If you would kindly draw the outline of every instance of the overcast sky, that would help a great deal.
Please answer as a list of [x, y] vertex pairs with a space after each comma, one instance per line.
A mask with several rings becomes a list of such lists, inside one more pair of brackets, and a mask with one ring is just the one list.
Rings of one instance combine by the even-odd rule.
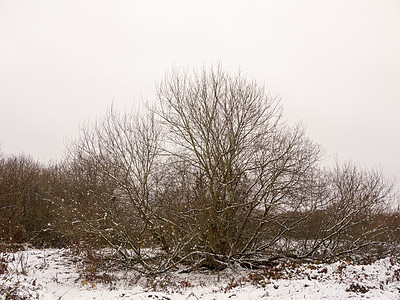
[[365, 167], [381, 167], [388, 177], [400, 176], [400, 0], [249, 0], [243, 1], [223, 0], [163, 0], [129, 1], [75, 0], [62, 1], [52, 0], [0, 0], [0, 147], [4, 154], [26, 153], [42, 161], [61, 159], [67, 139], [76, 136], [82, 123], [102, 115], [111, 103], [120, 109], [139, 103], [141, 97], [150, 101], [154, 99], [155, 84], [171, 66], [195, 68], [220, 62], [225, 70], [236, 71], [239, 67], [251, 78], [266, 86], [268, 92], [281, 97], [286, 117], [293, 123], [300, 121], [305, 123], [310, 137], [326, 149], [330, 160], [336, 155], [341, 160], [351, 160]]

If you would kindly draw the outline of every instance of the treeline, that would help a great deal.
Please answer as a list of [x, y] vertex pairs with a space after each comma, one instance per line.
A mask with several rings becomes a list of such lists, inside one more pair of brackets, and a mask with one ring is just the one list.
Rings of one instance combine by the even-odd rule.
[[290, 127], [282, 119], [282, 109], [278, 99], [268, 96], [262, 87], [247, 79], [240, 73], [231, 75], [218, 68], [192, 73], [173, 72], [166, 76], [157, 89], [157, 105], [138, 112], [118, 112], [111, 108], [103, 118], [82, 129], [81, 136], [68, 146], [65, 159], [60, 163], [44, 166], [25, 156], [0, 157], [0, 238], [3, 243], [17, 243], [28, 242], [36, 246], [61, 247], [76, 245], [98, 248], [107, 246], [115, 250], [119, 258], [133, 268], [152, 274], [164, 272], [182, 263], [194, 268], [223, 268], [232, 263], [255, 267], [280, 259], [309, 260], [330, 260], [342, 256], [355, 258], [380, 257], [396, 250], [399, 243], [399, 204], [393, 182], [387, 181], [380, 172], [363, 170], [350, 163], [344, 164], [337, 163], [331, 170], [320, 168], [323, 150], [306, 136], [302, 126]]

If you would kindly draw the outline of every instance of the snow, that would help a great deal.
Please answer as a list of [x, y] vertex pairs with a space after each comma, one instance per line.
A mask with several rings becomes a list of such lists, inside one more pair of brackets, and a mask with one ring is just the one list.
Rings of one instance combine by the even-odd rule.
[[188, 273], [176, 272], [151, 279], [141, 276], [132, 271], [127, 271], [111, 269], [106, 272], [92, 269], [99, 273], [91, 279], [84, 278], [85, 267], [82, 256], [75, 254], [70, 249], [29, 249], [12, 253], [0, 252], [0, 287], [1, 299], [6, 299], [6, 291], [18, 294], [21, 298], [32, 299], [147, 299], [169, 300], [255, 299], [400, 299], [400, 264], [389, 257], [367, 265], [355, 265], [344, 261], [328, 264], [283, 265], [263, 272], [254, 272], [241, 268], [228, 269], [218, 273], [209, 271]]

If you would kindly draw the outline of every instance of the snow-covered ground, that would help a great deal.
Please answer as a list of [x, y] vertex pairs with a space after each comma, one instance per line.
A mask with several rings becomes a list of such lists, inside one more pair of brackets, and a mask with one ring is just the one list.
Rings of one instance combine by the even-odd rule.
[[[0, 299], [150, 299], [169, 300], [232, 299], [394, 299], [400, 299], [400, 264], [389, 258], [380, 260], [370, 265], [353, 265], [344, 261], [331, 264], [282, 265], [266, 271], [253, 272], [240, 268], [225, 270], [219, 273], [205, 272], [187, 273], [177, 272], [151, 279], [142, 277], [131, 271], [106, 271], [98, 266], [85, 263], [81, 256], [75, 255], [68, 249], [31, 249], [12, 253], [0, 252]], [[14, 297], [7, 298], [7, 293]]]

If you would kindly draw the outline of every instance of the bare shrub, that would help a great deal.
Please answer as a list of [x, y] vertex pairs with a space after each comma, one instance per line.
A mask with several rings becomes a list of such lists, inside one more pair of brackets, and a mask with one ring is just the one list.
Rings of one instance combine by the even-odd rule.
[[387, 254], [392, 247], [392, 242], [397, 243], [395, 222], [396, 216], [392, 208], [398, 199], [394, 190], [394, 183], [386, 180], [380, 172], [359, 169], [353, 164], [349, 163], [341, 165], [337, 163], [336, 167], [331, 171], [325, 174], [324, 206], [312, 213], [299, 228], [298, 234], [299, 240], [299, 248], [303, 250], [303, 255], [317, 259], [329, 259], [341, 256], [374, 255], [377, 259]]
[[321, 170], [318, 163], [322, 156], [321, 148], [307, 137], [302, 126], [289, 127], [283, 120], [279, 99], [269, 96], [264, 89], [238, 72], [234, 76], [217, 67], [191, 74], [179, 72], [168, 73], [157, 89], [157, 106], [143, 113], [117, 113], [112, 107], [104, 117], [93, 124], [84, 127], [80, 138], [70, 146], [68, 159], [64, 162], [62, 172], [64, 192], [60, 189], [58, 198], [74, 242], [84, 241], [95, 247], [109, 246], [131, 267], [153, 276], [172, 269], [181, 263], [190, 265], [191, 269], [202, 268], [221, 269], [234, 262], [252, 268], [271, 265], [273, 261], [280, 259], [306, 260], [323, 259], [362, 253], [367, 249], [387, 244], [387, 234], [398, 235], [396, 214], [390, 213], [388, 203], [397, 199], [393, 194], [393, 184], [384, 180], [381, 173], [360, 170], [350, 164], [338, 166], [332, 171]]
[[53, 245], [57, 244], [56, 237], [51, 229], [52, 222], [55, 217], [54, 206], [51, 202], [46, 200], [50, 190], [50, 175], [48, 168], [35, 161], [29, 156], [19, 155], [21, 156], [11, 156], [0, 159], [0, 241], [7, 243], [15, 243], [30, 242], [36, 245]]
[[154, 203], [155, 199], [156, 170], [158, 163], [160, 149], [159, 140], [160, 132], [151, 113], [145, 116], [134, 113], [119, 114], [111, 108], [104, 118], [95, 123], [93, 127], [83, 127], [81, 138], [70, 147], [70, 157], [67, 168], [73, 178], [72, 183], [82, 182], [74, 186], [80, 188], [69, 196], [68, 204], [73, 212], [73, 221], [76, 225], [74, 229], [99, 245], [101, 241], [114, 249], [125, 261], [130, 262], [134, 265], [138, 264], [141, 270], [153, 272], [170, 268], [170, 258], [164, 259], [148, 251], [148, 246], [165, 248], [165, 241], [162, 236], [160, 223], [166, 222], [156, 212]]

